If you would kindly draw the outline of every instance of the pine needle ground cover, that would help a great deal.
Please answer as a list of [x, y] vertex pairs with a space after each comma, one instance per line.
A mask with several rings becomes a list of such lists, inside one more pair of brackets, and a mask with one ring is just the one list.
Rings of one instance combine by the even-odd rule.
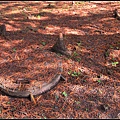
[[[33, 80], [38, 80], [49, 81], [51, 77], [58, 72], [59, 65], [62, 66], [62, 74], [65, 78], [65, 81], [60, 82], [57, 86], [45, 94], [35, 97], [36, 104], [28, 99], [26, 98], [18, 98], [9, 96], [0, 91], [0, 118], [44, 118], [42, 119], [51, 118], [120, 118], [120, 48], [120, 21], [114, 17], [113, 12], [116, 9], [120, 9], [120, 2], [76, 2], [73, 4], [70, 2], [50, 2], [50, 3], [42, 1], [20, 2], [0, 2], [0, 24], [6, 24], [6, 37], [0, 36], [0, 76], [12, 81], [22, 78], [24, 81], [26, 77]], [[61, 32], [63, 33], [65, 45], [68, 50], [73, 51], [70, 57], [57, 53], [53, 53], [49, 51], [58, 39]], [[5, 84], [9, 84], [9, 80], [8, 82]]]

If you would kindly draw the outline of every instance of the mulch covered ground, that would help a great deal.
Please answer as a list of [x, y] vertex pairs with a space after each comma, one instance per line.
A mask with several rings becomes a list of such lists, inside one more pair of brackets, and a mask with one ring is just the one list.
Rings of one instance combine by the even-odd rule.
[[[34, 2], [0, 2], [0, 24], [5, 24], [7, 32], [5, 37], [0, 36], [0, 77], [16, 82], [18, 80], [34, 80], [47, 82], [58, 72], [61, 66], [62, 75], [67, 79], [65, 81], [61, 81], [57, 86], [45, 94], [35, 97], [36, 103], [35, 105], [29, 98], [18, 98], [12, 97], [0, 92], [0, 118], [70, 118], [120, 118], [120, 21], [113, 17], [113, 9], [120, 9], [120, 2], [77, 2], [72, 5], [71, 2], [56, 2], [50, 3], [42, 1]], [[72, 53], [71, 57], [51, 52], [50, 49], [55, 43], [59, 37], [59, 33], [63, 32], [66, 47], [73, 52]]]

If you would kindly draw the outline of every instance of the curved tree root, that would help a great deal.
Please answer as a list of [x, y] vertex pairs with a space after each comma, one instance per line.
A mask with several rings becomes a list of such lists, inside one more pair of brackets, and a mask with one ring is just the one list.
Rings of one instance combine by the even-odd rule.
[[57, 85], [60, 81], [61, 80], [65, 80], [65, 78], [60, 74], [59, 74], [55, 75], [55, 77], [48, 83], [46, 83], [39, 87], [34, 87], [33, 85], [32, 89], [30, 86], [30, 89], [25, 91], [16, 90], [12, 90], [8, 88], [7, 88], [1, 84], [0, 85], [0, 90], [6, 94], [10, 96], [17, 97], [23, 97], [23, 98], [31, 96], [31, 95], [35, 97], [36, 96], [40, 95], [48, 91], [49, 91]]

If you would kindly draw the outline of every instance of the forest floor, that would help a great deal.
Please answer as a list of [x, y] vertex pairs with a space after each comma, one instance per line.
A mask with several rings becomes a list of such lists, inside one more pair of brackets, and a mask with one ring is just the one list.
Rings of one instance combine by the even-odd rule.
[[[50, 91], [39, 96], [35, 97], [36, 104], [27, 98], [18, 98], [9, 96], [0, 91], [0, 118], [44, 118], [42, 119], [51, 118], [120, 118], [120, 21], [113, 17], [113, 12], [116, 8], [120, 10], [120, 2], [77, 2], [72, 5], [71, 2], [49, 2], [51, 3], [41, 1], [32, 2], [0, 2], [0, 24], [6, 24], [6, 38], [0, 36], [0, 76], [7, 78], [10, 80], [16, 79], [27, 78], [37, 80], [42, 79], [48, 81], [57, 73], [58, 63], [59, 59], [62, 67], [62, 74], [65, 78], [65, 81], [62, 81]], [[62, 31], [66, 47], [73, 52], [72, 53], [71, 57], [51, 52], [50, 49], [55, 43]], [[44, 63], [52, 60], [52, 64], [45, 67]]]

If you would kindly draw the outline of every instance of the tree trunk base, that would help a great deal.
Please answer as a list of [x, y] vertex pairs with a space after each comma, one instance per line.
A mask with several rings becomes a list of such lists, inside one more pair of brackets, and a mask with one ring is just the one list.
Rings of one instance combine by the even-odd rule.
[[3, 23], [3, 25], [0, 25], [0, 35], [2, 36], [6, 36], [6, 27]]
[[120, 19], [120, 15], [118, 11], [118, 9], [115, 9], [113, 13], [114, 14], [114, 18], [118, 19], [119, 21]]
[[71, 56], [71, 51], [67, 50], [67, 47], [66, 49], [65, 44], [63, 38], [63, 34], [61, 32], [59, 35], [59, 39], [57, 41], [53, 46], [51, 49], [52, 52], [60, 53], [67, 56]]

